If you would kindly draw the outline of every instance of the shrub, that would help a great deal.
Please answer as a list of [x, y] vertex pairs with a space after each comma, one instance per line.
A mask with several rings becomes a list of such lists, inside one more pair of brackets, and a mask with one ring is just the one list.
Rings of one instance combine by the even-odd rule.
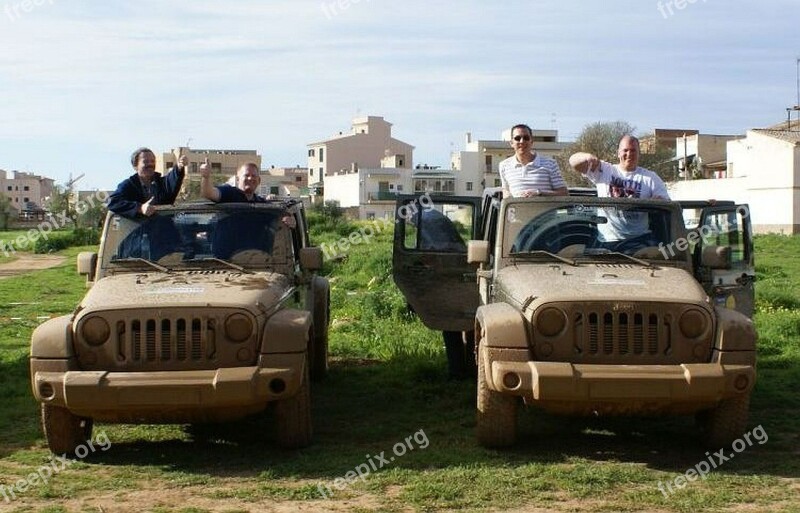
[[54, 232], [50, 233], [47, 238], [40, 238], [36, 240], [33, 246], [33, 252], [38, 254], [49, 253], [62, 250], [74, 246], [98, 245], [100, 240], [100, 230], [93, 228], [77, 228], [73, 230]]

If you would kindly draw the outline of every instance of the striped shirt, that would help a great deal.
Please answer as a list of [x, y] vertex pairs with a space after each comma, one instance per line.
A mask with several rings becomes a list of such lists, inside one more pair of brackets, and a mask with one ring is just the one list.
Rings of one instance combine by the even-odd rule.
[[557, 163], [554, 159], [537, 154], [531, 162], [524, 165], [517, 160], [516, 155], [502, 161], [499, 165], [499, 172], [504, 190], [510, 190], [512, 197], [520, 197], [524, 191], [536, 189], [546, 192], [552, 192], [566, 186]]

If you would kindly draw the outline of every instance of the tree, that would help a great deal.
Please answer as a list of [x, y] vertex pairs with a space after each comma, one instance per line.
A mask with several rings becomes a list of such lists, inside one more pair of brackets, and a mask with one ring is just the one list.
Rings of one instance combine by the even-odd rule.
[[[590, 153], [605, 161], [613, 163], [618, 162], [617, 152], [620, 139], [626, 135], [634, 135], [635, 127], [626, 121], [615, 121], [613, 122], [596, 122], [585, 126], [578, 138], [556, 157], [563, 172], [564, 178], [569, 186], [588, 186], [589, 184], [580, 174], [572, 170], [569, 164], [569, 158], [573, 153], [580, 152]], [[657, 149], [656, 153], [640, 155], [639, 165], [655, 172], [666, 181], [674, 180], [674, 173], [672, 165], [668, 160], [673, 156], [669, 150]]]
[[55, 185], [47, 205], [47, 210], [52, 214], [57, 215], [62, 213], [71, 221], [73, 225], [77, 224], [78, 213], [76, 212], [75, 207], [71, 200], [72, 193], [72, 189], [59, 185]]
[[0, 194], [0, 229], [7, 229], [9, 225], [11, 218], [13, 214], [13, 208], [10, 199], [1, 193]]

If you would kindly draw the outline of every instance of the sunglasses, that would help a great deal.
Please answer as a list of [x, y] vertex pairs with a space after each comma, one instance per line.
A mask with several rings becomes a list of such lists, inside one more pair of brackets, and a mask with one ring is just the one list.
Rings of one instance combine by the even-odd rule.
[[518, 141], [516, 142], [523, 141], [530, 141], [531, 137], [527, 135], [519, 135], [513, 137], [514, 141]]

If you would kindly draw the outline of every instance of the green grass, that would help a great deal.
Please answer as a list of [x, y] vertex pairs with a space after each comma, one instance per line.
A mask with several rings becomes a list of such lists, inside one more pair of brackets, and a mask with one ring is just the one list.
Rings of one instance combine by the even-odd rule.
[[[341, 262], [325, 264], [332, 283], [331, 373], [328, 379], [312, 388], [315, 444], [301, 451], [280, 451], [272, 445], [270, 423], [263, 417], [221, 427], [208, 437], [195, 437], [183, 426], [97, 425], [94, 433], [105, 432], [113, 444], [108, 451], [99, 451], [54, 477], [47, 485], [32, 488], [11, 504], [12, 511], [97, 511], [95, 499], [112, 498], [120, 507], [162, 512], [231, 511], [261, 510], [277, 502], [285, 509], [313, 508], [364, 511], [418, 511], [529, 508], [594, 511], [686, 511], [709, 510], [798, 511], [800, 483], [800, 395], [800, 315], [800, 265], [794, 256], [800, 253], [800, 237], [759, 237], [756, 241], [758, 269], [756, 322], [760, 333], [759, 376], [751, 410], [751, 426], [762, 425], [770, 439], [765, 445], [754, 445], [709, 475], [666, 498], [656, 487], [707, 458], [690, 419], [582, 419], [557, 417], [530, 410], [521, 417], [521, 442], [511, 450], [496, 451], [479, 448], [474, 439], [475, 383], [447, 380], [441, 339], [406, 313], [405, 302], [392, 283], [390, 233], [370, 244], [353, 247]], [[37, 406], [30, 395], [26, 347], [39, 316], [69, 313], [85, 292], [83, 278], [74, 273], [74, 257], [83, 247], [62, 252], [69, 257], [63, 267], [0, 281], [0, 378], [5, 400], [0, 403], [0, 482], [7, 484], [32, 472], [49, 459], [40, 430]], [[382, 451], [391, 457], [393, 445], [422, 430], [429, 446], [415, 449], [342, 491], [331, 484]], [[316, 242], [330, 242], [348, 234], [355, 225], [341, 222], [315, 234]], [[317, 485], [332, 486], [332, 502], [322, 501]], [[82, 506], [63, 506], [66, 499]]]

